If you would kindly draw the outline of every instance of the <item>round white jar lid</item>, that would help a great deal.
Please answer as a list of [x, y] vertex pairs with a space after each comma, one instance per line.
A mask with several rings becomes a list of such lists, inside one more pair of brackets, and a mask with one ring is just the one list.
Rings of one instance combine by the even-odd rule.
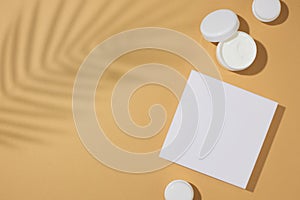
[[243, 70], [247, 68], [252, 64], [255, 59], [257, 53], [257, 49], [256, 44], [252, 37], [246, 33], [244, 32], [239, 31], [229, 39], [223, 42], [220, 42], [217, 47], [217, 58], [220, 64], [232, 71], [238, 71]]
[[226, 40], [231, 37], [234, 33], [236, 33], [239, 27], [239, 21], [237, 15], [232, 11], [228, 9], [221, 9], [213, 12], [212, 12], [205, 17], [201, 23], [200, 28], [200, 30], [203, 35], [205, 39], [211, 42], [221, 42]]
[[254, 0], [252, 6], [252, 11], [255, 17], [259, 20], [263, 22], [270, 22], [276, 19], [280, 14], [281, 9], [281, 5], [280, 0]]
[[174, 180], [167, 185], [164, 195], [166, 200], [193, 200], [194, 194], [194, 192], [192, 186], [187, 182], [183, 180]]

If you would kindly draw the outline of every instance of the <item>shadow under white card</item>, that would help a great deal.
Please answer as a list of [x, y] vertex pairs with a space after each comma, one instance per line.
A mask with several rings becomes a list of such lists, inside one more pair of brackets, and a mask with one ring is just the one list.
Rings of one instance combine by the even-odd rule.
[[278, 104], [273, 101], [244, 90], [195, 71], [192, 71], [190, 75], [167, 135], [160, 154], [160, 157], [237, 186], [242, 188], [246, 188], [248, 182], [257, 159], [274, 114]]

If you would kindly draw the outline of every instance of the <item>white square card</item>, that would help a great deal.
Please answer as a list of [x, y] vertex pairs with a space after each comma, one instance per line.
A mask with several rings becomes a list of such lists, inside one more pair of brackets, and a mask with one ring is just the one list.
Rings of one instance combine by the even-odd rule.
[[192, 71], [190, 75], [166, 138], [160, 153], [160, 157], [213, 177], [237, 186], [242, 188], [246, 187], [259, 154], [277, 106], [276, 102], [257, 95], [221, 81], [195, 71]]

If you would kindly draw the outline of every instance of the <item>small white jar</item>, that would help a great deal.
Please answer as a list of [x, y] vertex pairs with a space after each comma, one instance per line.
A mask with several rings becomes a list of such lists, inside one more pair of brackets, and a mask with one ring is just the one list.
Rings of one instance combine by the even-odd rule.
[[254, 16], [259, 20], [263, 22], [269, 22], [273, 21], [280, 15], [281, 9], [281, 4], [280, 0], [254, 0], [252, 6], [252, 11]]
[[238, 71], [243, 70], [247, 68], [254, 62], [257, 52], [257, 50], [255, 42], [251, 36], [244, 32], [238, 31], [239, 25], [240, 24], [237, 15], [233, 11], [226, 9], [220, 9], [222, 10], [217, 10], [207, 15], [203, 20], [200, 26], [200, 30], [206, 40], [212, 42], [219, 42], [217, 46], [216, 53], [217, 59], [219, 63], [227, 69], [233, 71]]
[[193, 200], [194, 196], [194, 192], [192, 186], [187, 182], [183, 180], [175, 180], [171, 182], [167, 185], [167, 186], [164, 193], [165, 200]]

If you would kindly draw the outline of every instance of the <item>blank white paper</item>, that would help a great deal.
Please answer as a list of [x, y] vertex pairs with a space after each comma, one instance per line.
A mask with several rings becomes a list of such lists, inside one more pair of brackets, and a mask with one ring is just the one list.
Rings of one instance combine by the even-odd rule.
[[242, 188], [246, 188], [273, 117], [278, 104], [273, 101], [229, 84], [192, 70], [188, 80], [160, 153], [160, 157], [213, 177]]

